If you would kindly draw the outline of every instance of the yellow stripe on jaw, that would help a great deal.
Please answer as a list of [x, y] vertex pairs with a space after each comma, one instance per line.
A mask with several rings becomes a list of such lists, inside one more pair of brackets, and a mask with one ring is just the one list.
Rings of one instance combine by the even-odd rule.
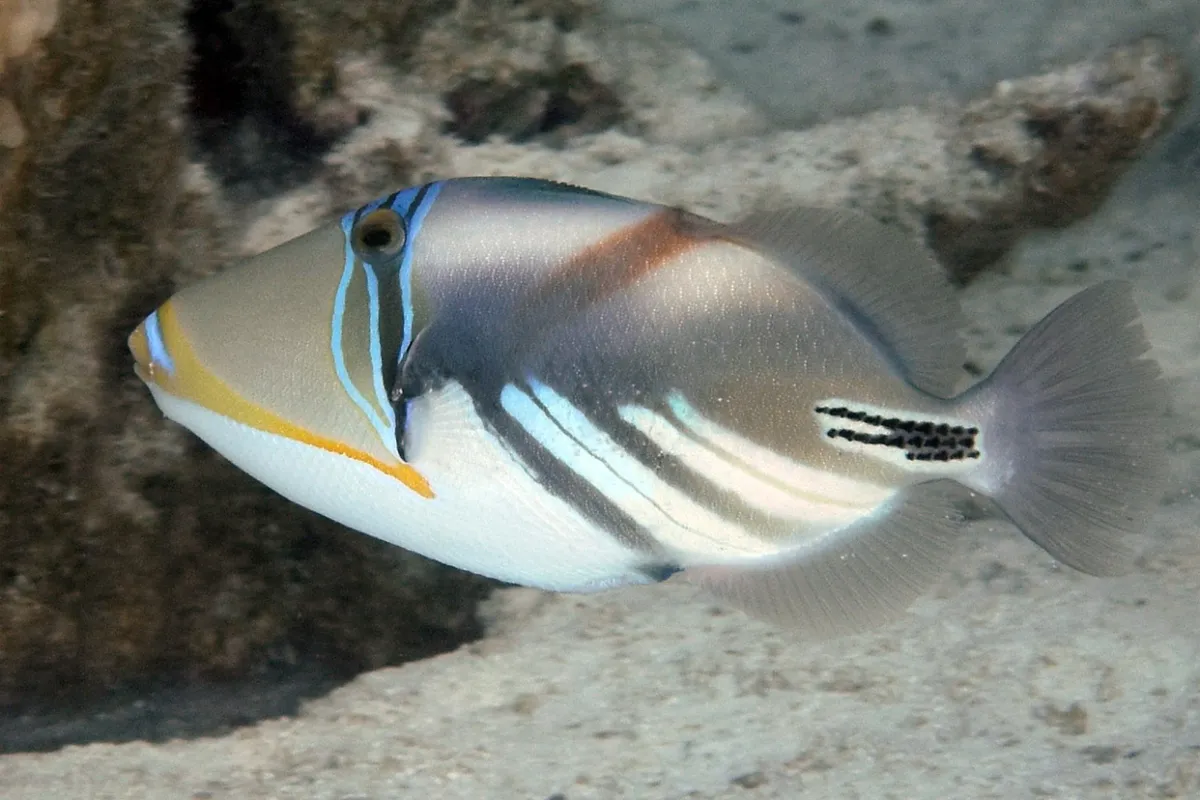
[[243, 398], [205, 367], [192, 349], [169, 301], [157, 310], [158, 321], [164, 340], [169, 341], [174, 370], [169, 372], [153, 363], [143, 323], [129, 338], [129, 347], [136, 360], [135, 370], [143, 381], [156, 384], [173, 395], [190, 401], [256, 429], [286, 437], [366, 464], [397, 480], [422, 497], [432, 499], [435, 495], [424, 476], [410, 465], [399, 461], [388, 463], [339, 441], [315, 434]]

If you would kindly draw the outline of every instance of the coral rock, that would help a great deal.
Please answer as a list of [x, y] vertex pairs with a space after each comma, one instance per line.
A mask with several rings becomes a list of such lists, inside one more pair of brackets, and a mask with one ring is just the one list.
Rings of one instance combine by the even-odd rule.
[[[285, 668], [299, 659], [322, 660], [333, 672], [389, 663], [455, 646], [478, 630], [472, 608], [489, 584], [339, 528], [274, 496], [162, 418], [133, 374], [124, 341], [133, 324], [181, 284], [212, 271], [227, 257], [229, 217], [217, 186], [202, 169], [189, 166], [185, 87], [190, 43], [183, 31], [185, 4], [176, 0], [63, 1], [54, 29], [34, 25], [4, 62], [7, 113], [0, 126], [9, 148], [0, 147], [0, 707], [72, 701], [117, 687], [203, 676], [238, 676], [273, 665]], [[0, 21], [29, 26], [23, 16]]]

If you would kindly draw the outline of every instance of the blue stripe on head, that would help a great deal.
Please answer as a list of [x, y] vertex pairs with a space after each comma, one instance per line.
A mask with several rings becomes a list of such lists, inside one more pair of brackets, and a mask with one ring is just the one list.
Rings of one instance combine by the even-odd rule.
[[414, 314], [411, 289], [413, 249], [414, 243], [427, 214], [436, 200], [441, 188], [441, 182], [433, 182], [417, 189], [408, 190], [396, 196], [391, 207], [406, 219], [406, 232], [398, 278], [402, 303], [403, 335], [397, 359], [402, 359], [407, 353], [412, 343]]
[[170, 374], [174, 374], [175, 368], [174, 362], [169, 353], [163, 338], [157, 310], [149, 315], [145, 321], [145, 332], [151, 363], [166, 370]]
[[378, 279], [374, 269], [371, 265], [363, 263], [368, 293], [369, 315], [369, 355], [371, 363], [373, 386], [376, 396], [378, 407], [384, 410], [387, 430], [394, 431], [396, 426], [395, 414], [390, 402], [388, 391], [383, 385], [382, 348], [380, 325], [380, 304]]
[[[412, 260], [414, 239], [440, 190], [440, 183], [432, 183], [408, 189], [380, 198], [342, 216], [340, 224], [344, 239], [344, 264], [334, 301], [330, 345], [337, 376], [345, 391], [362, 411], [389, 451], [399, 456], [396, 432], [396, 414], [390, 400], [388, 387], [384, 387], [379, 276], [375, 267], [358, 258], [353, 247], [353, 227], [361, 218], [381, 208], [389, 207], [403, 218], [405, 223], [405, 240], [397, 272], [400, 296], [403, 331], [401, 346], [395, 357], [399, 359], [406, 354], [413, 340]], [[357, 269], [362, 269], [366, 284], [369, 319], [368, 344], [375, 404], [371, 404], [351, 379], [346, 366], [343, 345], [344, 318], [350, 285]]]
[[350, 213], [352, 217], [362, 217], [382, 207], [396, 195], [391, 195], [384, 197], [378, 198], [366, 204], [355, 211]]
[[[396, 424], [394, 411], [382, 385], [382, 372], [381, 347], [378, 328], [379, 312], [378, 281], [373, 269], [359, 260], [354, 252], [351, 232], [360, 212], [352, 212], [343, 216], [340, 224], [344, 235], [344, 264], [334, 301], [330, 346], [337, 376], [345, 392], [363, 412], [389, 451], [399, 456], [395, 432]], [[381, 417], [352, 381], [346, 368], [343, 347], [344, 316], [348, 290], [355, 271], [360, 265], [364, 271], [368, 292], [370, 330], [368, 335], [374, 387], [379, 405], [385, 416]]]

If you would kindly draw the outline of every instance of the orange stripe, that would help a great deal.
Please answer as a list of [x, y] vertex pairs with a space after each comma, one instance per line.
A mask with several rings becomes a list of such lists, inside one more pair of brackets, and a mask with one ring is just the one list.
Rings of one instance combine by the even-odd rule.
[[681, 232], [681, 211], [665, 208], [639, 223], [622, 228], [604, 239], [590, 246], [549, 274], [536, 293], [531, 304], [537, 305], [552, 298], [571, 298], [573, 308], [555, 309], [567, 313], [576, 312], [616, 294], [690, 249], [701, 244], [704, 240]]

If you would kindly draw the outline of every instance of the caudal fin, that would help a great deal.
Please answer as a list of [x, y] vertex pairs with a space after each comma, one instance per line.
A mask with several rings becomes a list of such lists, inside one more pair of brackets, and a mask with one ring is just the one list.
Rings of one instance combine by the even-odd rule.
[[1131, 553], [1124, 539], [1143, 528], [1158, 498], [1165, 461], [1164, 415], [1167, 394], [1157, 364], [1148, 357], [1149, 346], [1128, 283], [1111, 280], [1088, 289], [1064, 302], [1023, 337], [989, 378], [964, 396], [962, 403], [985, 420], [985, 458], [978, 473], [965, 483], [991, 496], [1010, 519], [1031, 539], [1063, 563], [1093, 575], [1119, 574], [1130, 567]]

